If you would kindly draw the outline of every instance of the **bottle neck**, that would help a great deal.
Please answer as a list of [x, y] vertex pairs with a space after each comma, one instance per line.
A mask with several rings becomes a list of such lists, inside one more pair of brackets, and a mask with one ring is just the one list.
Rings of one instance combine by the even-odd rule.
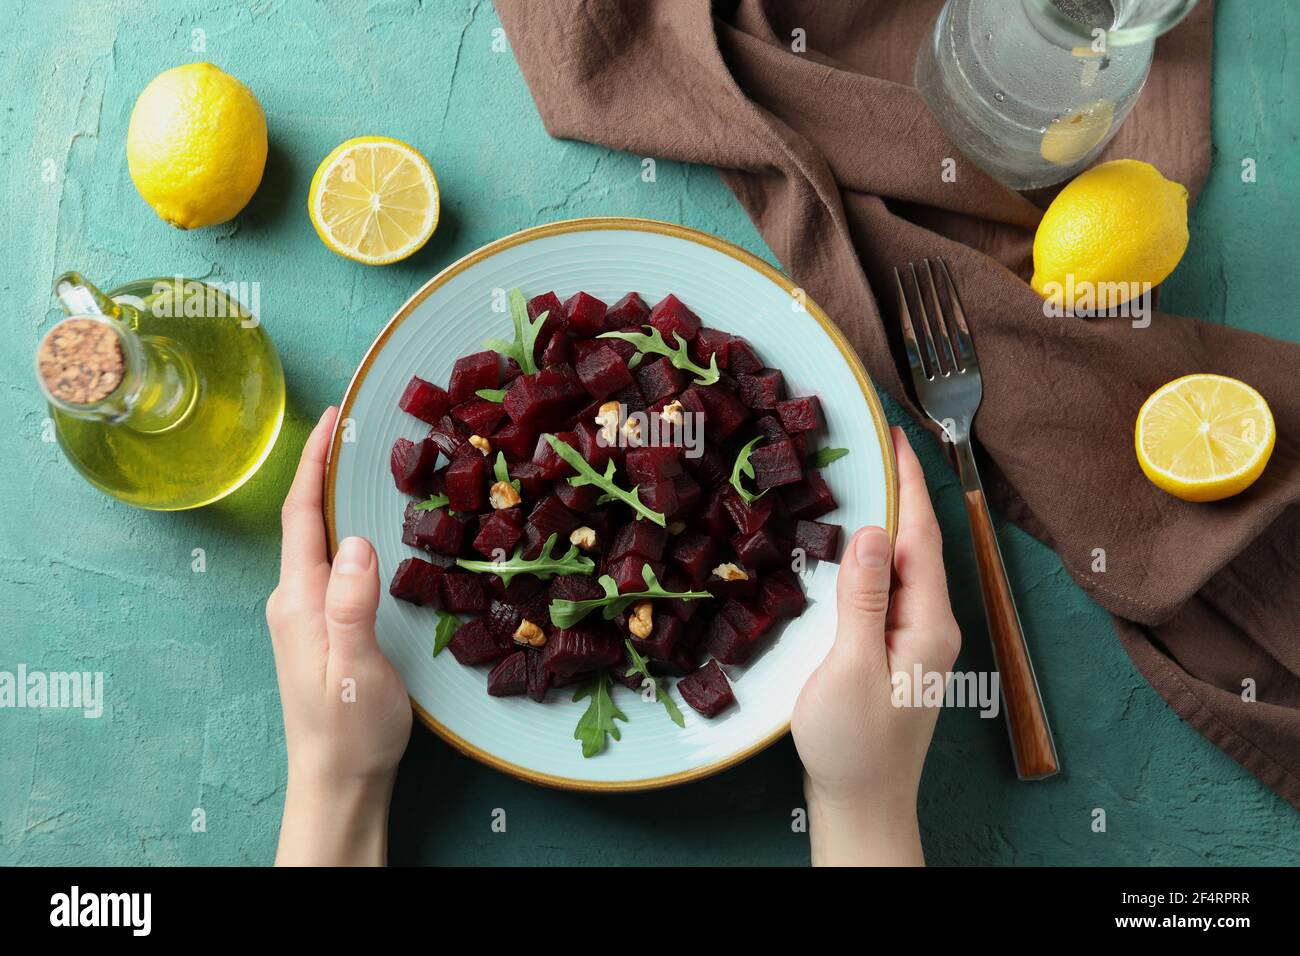
[[126, 320], [129, 306], [120, 306], [117, 313], [122, 319], [91, 315], [75, 316], [58, 323], [42, 341], [38, 361], [38, 376], [49, 404], [70, 416], [128, 427], [144, 433], [159, 433], [173, 428], [186, 418], [197, 398], [197, 379], [191, 362], [180, 346], [162, 337], [138, 333]]

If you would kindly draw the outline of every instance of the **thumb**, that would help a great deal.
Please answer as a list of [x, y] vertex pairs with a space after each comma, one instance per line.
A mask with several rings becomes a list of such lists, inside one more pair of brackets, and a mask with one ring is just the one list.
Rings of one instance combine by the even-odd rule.
[[850, 541], [841, 562], [837, 582], [838, 624], [834, 651], [883, 660], [886, 655], [884, 636], [886, 618], [889, 605], [891, 574], [891, 543], [888, 533], [880, 527], [870, 526], [859, 530]]
[[334, 560], [325, 595], [325, 615], [331, 651], [340, 650], [346, 653], [375, 643], [374, 628], [379, 596], [379, 582], [376, 556], [369, 542], [362, 538], [353, 536], [342, 540]]

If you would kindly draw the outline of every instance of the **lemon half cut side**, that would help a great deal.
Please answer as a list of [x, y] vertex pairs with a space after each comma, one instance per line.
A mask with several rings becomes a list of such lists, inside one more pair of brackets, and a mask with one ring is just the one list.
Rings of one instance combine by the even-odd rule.
[[312, 180], [309, 197], [309, 215], [322, 242], [337, 254], [365, 264], [378, 265], [395, 262], [410, 256], [424, 245], [437, 227], [440, 209], [439, 189], [431, 166], [417, 150], [396, 139], [368, 136], [348, 140], [332, 151], [321, 163]]
[[1171, 381], [1152, 394], [1140, 409], [1135, 429], [1135, 448], [1139, 464], [1149, 479], [1163, 490], [1186, 501], [1205, 502], [1228, 498], [1248, 488], [1263, 472], [1275, 444], [1275, 425], [1270, 409], [1258, 391], [1237, 379], [1215, 374], [1193, 374]]

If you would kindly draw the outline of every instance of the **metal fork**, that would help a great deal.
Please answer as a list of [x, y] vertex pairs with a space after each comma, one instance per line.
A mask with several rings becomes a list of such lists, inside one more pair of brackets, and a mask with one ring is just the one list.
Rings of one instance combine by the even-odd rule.
[[[903, 274], [894, 270], [904, 342], [917, 398], [927, 415], [943, 429], [947, 440], [953, 443], [970, 525], [985, 612], [996, 665], [1017, 774], [1022, 781], [1048, 778], [1060, 770], [1055, 746], [972, 451], [971, 427], [982, 398], [982, 377], [966, 318], [945, 263], [936, 260], [948, 305], [946, 314], [929, 258], [906, 266], [918, 321], [914, 322]], [[933, 320], [925, 300], [926, 291], [932, 304]]]

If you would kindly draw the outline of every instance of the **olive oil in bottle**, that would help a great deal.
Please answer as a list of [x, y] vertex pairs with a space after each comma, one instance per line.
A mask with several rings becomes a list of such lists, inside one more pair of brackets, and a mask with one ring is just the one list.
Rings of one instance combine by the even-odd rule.
[[213, 285], [179, 278], [135, 281], [105, 295], [75, 272], [58, 278], [54, 291], [67, 317], [54, 326], [40, 342], [36, 367], [64, 454], [89, 482], [111, 496], [142, 508], [175, 511], [202, 506], [228, 495], [251, 477], [272, 449], [282, 423], [285, 400], [283, 373], [276, 351], [257, 318], [232, 295]]

